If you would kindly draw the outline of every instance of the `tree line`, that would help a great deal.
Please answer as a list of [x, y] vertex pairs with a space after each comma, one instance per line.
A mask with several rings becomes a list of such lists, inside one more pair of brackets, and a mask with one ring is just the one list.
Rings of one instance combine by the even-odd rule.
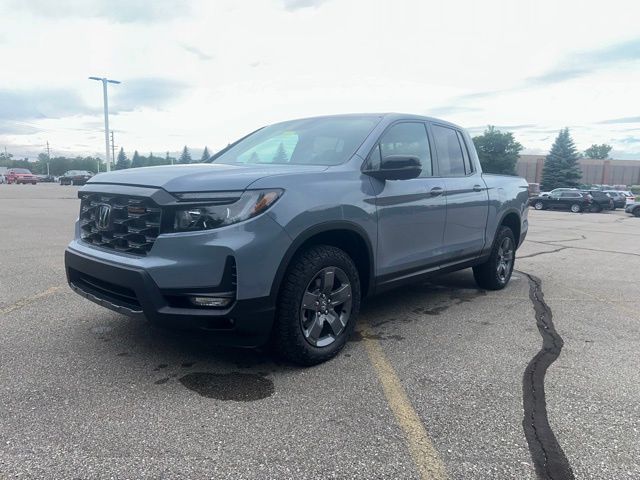
[[[585, 150], [584, 155], [579, 153], [567, 127], [559, 132], [545, 160], [541, 184], [542, 189], [548, 191], [555, 188], [580, 186], [580, 181], [582, 173], [578, 163], [579, 159], [584, 157], [594, 159], [608, 159], [612, 147], [606, 144], [594, 145]], [[516, 175], [516, 165], [523, 147], [520, 143], [515, 140], [513, 133], [509, 132], [502, 132], [493, 126], [488, 126], [484, 133], [473, 138], [474, 143], [484, 172], [489, 173], [512, 175]]]
[[[184, 146], [179, 158], [171, 157], [167, 151], [165, 156], [155, 156], [152, 152], [147, 156], [140, 155], [136, 149], [130, 160], [122, 147], [115, 160], [115, 169], [118, 170], [133, 168], [152, 166], [178, 164], [184, 164], [195, 163], [187, 146]], [[207, 146], [205, 146], [201, 158], [195, 162], [200, 163], [207, 162], [211, 156]]]
[[[594, 145], [585, 150], [583, 155], [579, 153], [570, 135], [569, 128], [561, 130], [545, 160], [541, 187], [545, 190], [561, 187], [576, 187], [580, 185], [581, 171], [577, 162], [582, 157], [597, 159], [608, 159], [612, 147], [606, 144]], [[515, 138], [512, 132], [503, 132], [489, 125], [481, 136], [472, 137], [484, 172], [497, 174], [516, 175], [516, 165], [523, 147]], [[11, 154], [0, 153], [0, 167], [19, 168], [27, 168], [37, 174], [46, 174], [48, 162], [50, 175], [59, 176], [69, 170], [85, 170], [93, 172], [106, 170], [104, 161], [97, 157], [78, 157], [72, 158], [61, 156], [50, 158], [44, 153], [38, 154], [38, 161], [34, 163], [24, 159], [13, 159]], [[188, 147], [184, 147], [178, 158], [172, 157], [168, 152], [163, 156], [150, 152], [148, 156], [140, 155], [136, 149], [130, 159], [121, 147], [112, 167], [117, 170], [150, 166], [194, 163]], [[206, 146], [198, 162], [207, 162], [211, 156]], [[287, 156], [281, 143], [277, 156]]]
[[[27, 168], [35, 174], [49, 174], [55, 176], [59, 176], [70, 170], [84, 170], [96, 173], [106, 171], [106, 164], [104, 160], [98, 157], [87, 156], [83, 157], [75, 157], [57, 156], [49, 158], [47, 154], [43, 153], [39, 154], [36, 163], [25, 159], [14, 159], [11, 153], [0, 153], [0, 167], [17, 168]], [[172, 157], [167, 151], [164, 156], [154, 155], [151, 151], [148, 156], [141, 155], [135, 150], [130, 160], [122, 147], [111, 167], [116, 170], [149, 166], [195, 163], [187, 146], [185, 146], [178, 158]], [[210, 159], [209, 147], [205, 147], [201, 158], [196, 162], [204, 162]]]

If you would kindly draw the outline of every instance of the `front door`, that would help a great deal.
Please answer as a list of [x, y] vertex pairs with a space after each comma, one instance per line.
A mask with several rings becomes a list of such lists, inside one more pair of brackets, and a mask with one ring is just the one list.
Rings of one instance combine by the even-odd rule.
[[419, 157], [423, 169], [420, 177], [407, 180], [383, 180], [371, 179], [376, 193], [376, 200], [378, 221], [377, 274], [383, 284], [386, 278], [396, 277], [405, 273], [409, 275], [423, 270], [437, 269], [443, 254], [443, 237], [446, 212], [445, 185], [442, 179], [433, 177], [432, 157], [425, 123], [408, 121], [394, 124], [386, 130], [368, 157], [367, 168], [374, 169], [379, 167], [381, 159], [390, 155], [406, 155]]

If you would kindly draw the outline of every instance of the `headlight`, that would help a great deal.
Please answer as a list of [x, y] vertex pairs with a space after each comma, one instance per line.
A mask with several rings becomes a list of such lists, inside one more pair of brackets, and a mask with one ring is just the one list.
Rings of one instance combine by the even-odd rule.
[[175, 210], [174, 225], [174, 232], [206, 230], [218, 228], [247, 220], [262, 213], [274, 204], [283, 193], [282, 189], [274, 189], [270, 190], [248, 190], [241, 194], [237, 192], [212, 192], [177, 194], [179, 199], [189, 201], [206, 198], [216, 205], [195, 205], [179, 207]]

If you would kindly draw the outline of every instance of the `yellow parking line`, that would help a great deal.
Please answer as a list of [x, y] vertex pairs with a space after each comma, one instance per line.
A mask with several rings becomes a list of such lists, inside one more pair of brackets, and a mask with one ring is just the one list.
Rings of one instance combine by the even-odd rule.
[[7, 314], [23, 307], [39, 299], [50, 295], [56, 292], [64, 287], [64, 285], [57, 286], [51, 287], [46, 290], [39, 293], [22, 299], [6, 307], [0, 308], [0, 314], [2, 315]]
[[359, 328], [363, 338], [363, 342], [371, 362], [382, 385], [386, 399], [398, 423], [406, 436], [408, 447], [418, 470], [422, 480], [442, 480], [447, 479], [446, 470], [426, 430], [417, 413], [414, 409], [395, 371], [383, 351], [379, 341], [373, 338], [368, 327], [363, 325]]

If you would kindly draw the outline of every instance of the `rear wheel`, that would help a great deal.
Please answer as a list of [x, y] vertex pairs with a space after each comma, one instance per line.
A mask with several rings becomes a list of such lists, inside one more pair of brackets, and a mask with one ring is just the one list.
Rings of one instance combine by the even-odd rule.
[[581, 205], [577, 204], [572, 204], [570, 208], [571, 212], [576, 213], [578, 213], [582, 211], [582, 209]]
[[534, 203], [534, 208], [537, 210], [543, 210], [544, 208], [544, 204], [540, 201], [538, 201]]
[[632, 212], [635, 217], [640, 217], [640, 207], [636, 207]]
[[360, 286], [358, 272], [351, 258], [342, 250], [332, 246], [321, 245], [309, 248], [295, 257], [284, 278], [279, 297], [276, 321], [273, 334], [273, 342], [279, 354], [288, 360], [301, 365], [314, 365], [325, 361], [335, 356], [344, 346], [354, 328], [360, 304]]
[[514, 266], [516, 245], [513, 233], [511, 229], [505, 226], [501, 226], [495, 239], [493, 247], [489, 258], [485, 263], [473, 267], [473, 271], [476, 282], [481, 288], [492, 290], [496, 290], [503, 289], [508, 283], [511, 277]]

